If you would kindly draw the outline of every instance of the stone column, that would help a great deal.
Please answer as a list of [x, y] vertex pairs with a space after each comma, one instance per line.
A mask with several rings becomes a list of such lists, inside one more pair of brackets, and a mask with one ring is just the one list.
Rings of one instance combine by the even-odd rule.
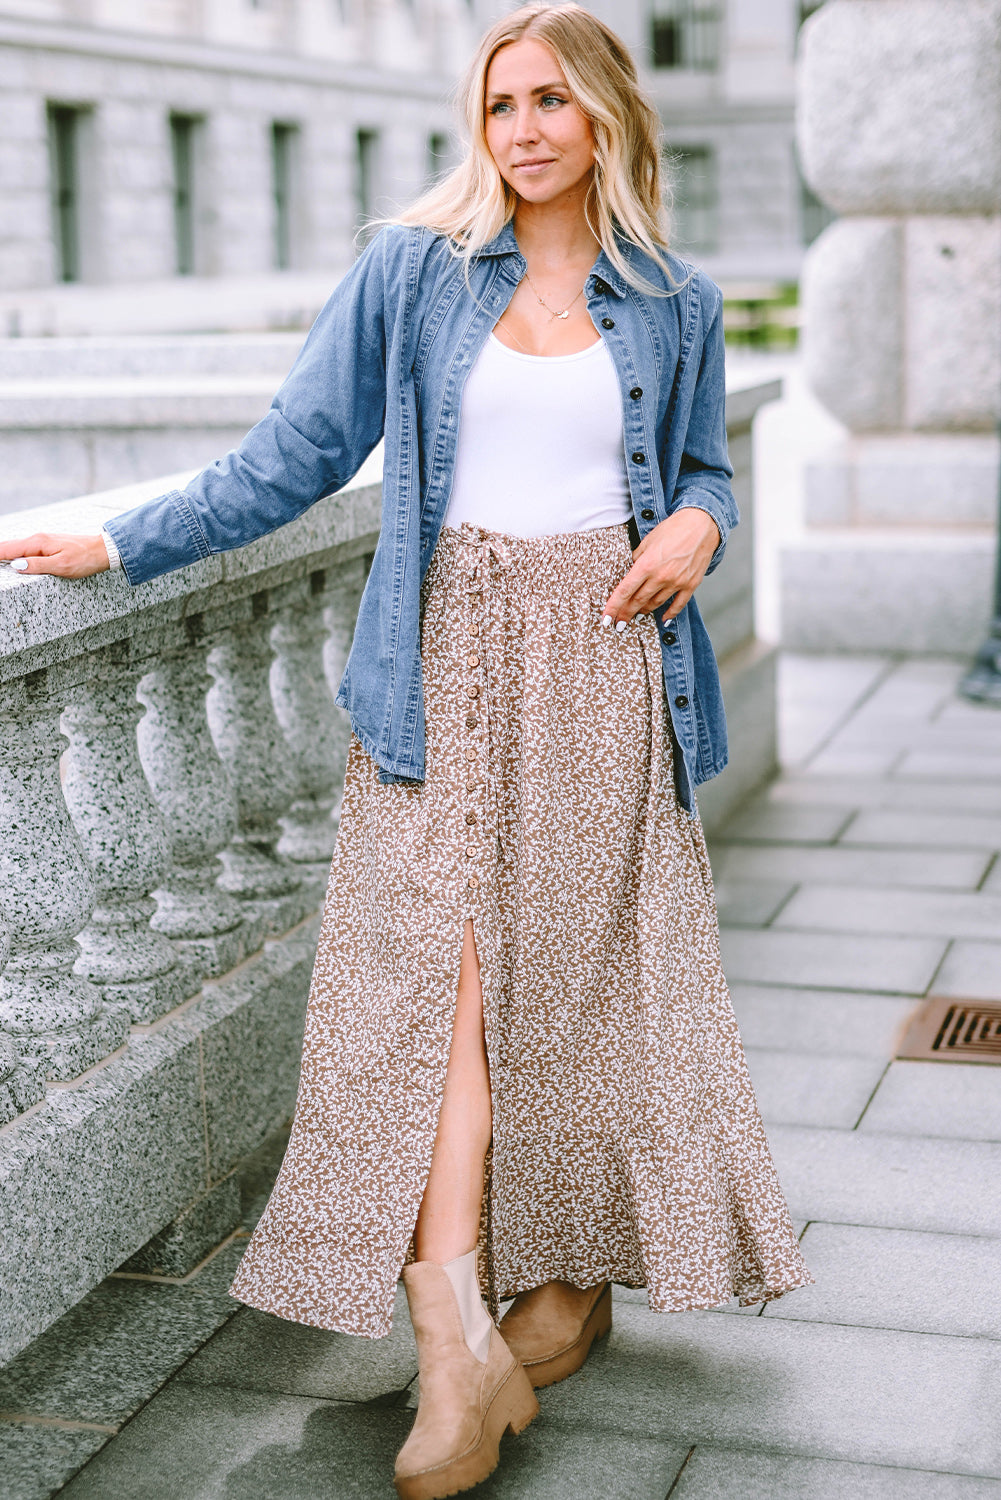
[[276, 850], [282, 832], [278, 820], [287, 813], [298, 791], [294, 767], [273, 707], [269, 679], [272, 657], [270, 634], [274, 623], [266, 593], [253, 596], [251, 618], [233, 625], [209, 654], [208, 667], [215, 680], [207, 699], [211, 733], [236, 793], [238, 830], [222, 855], [224, 870], [219, 882], [223, 889], [249, 904], [271, 932], [283, 931], [302, 919], [312, 904], [295, 866]]
[[237, 831], [236, 797], [210, 734], [205, 698], [213, 680], [206, 666], [208, 647], [199, 643], [201, 618], [195, 615], [186, 622], [193, 633], [193, 645], [158, 659], [156, 667], [141, 680], [138, 697], [147, 710], [138, 727], [138, 743], [143, 766], [160, 808], [169, 837], [172, 863], [155, 895], [158, 909], [150, 924], [194, 957], [205, 975], [215, 977], [235, 966], [245, 955], [248, 936], [239, 903], [217, 885], [223, 869], [219, 857]]
[[73, 970], [81, 951], [75, 937], [89, 922], [95, 901], [95, 880], [65, 803], [60, 782], [59, 762], [65, 743], [59, 724], [62, 700], [43, 670], [5, 686], [0, 721], [0, 920], [10, 935], [10, 957], [0, 980], [0, 1025], [20, 1055], [42, 1059], [49, 1078], [67, 1082], [117, 1049], [128, 1035], [128, 1016], [121, 1008], [107, 1005], [100, 990]]
[[322, 896], [333, 850], [336, 829], [333, 817], [338, 781], [340, 726], [324, 674], [323, 653], [327, 634], [324, 618], [325, 573], [314, 571], [304, 585], [303, 597], [290, 602], [281, 612], [270, 637], [276, 655], [270, 671], [271, 692], [277, 719], [293, 757], [298, 785], [291, 807], [280, 820], [283, 831], [278, 851], [300, 868], [301, 878], [313, 884], [318, 898]]
[[169, 862], [169, 845], [162, 817], [142, 771], [135, 731], [143, 711], [135, 692], [144, 667], [132, 660], [131, 642], [125, 641], [91, 657], [88, 677], [75, 688], [62, 720], [70, 742], [64, 769], [64, 795], [95, 877], [97, 903], [78, 940], [81, 951], [75, 970], [100, 987], [108, 1001], [125, 1006], [134, 1023], [149, 1023], [181, 1003], [199, 990], [202, 976], [182, 963], [168, 938], [150, 928], [150, 920], [157, 908], [151, 892], [159, 885]]
[[813, 189], [841, 215], [810, 248], [803, 277], [804, 363], [814, 391], [846, 428], [845, 437], [806, 474], [806, 536], [783, 557], [783, 640], [791, 647], [965, 652], [978, 644], [987, 623], [997, 490], [1001, 331], [1001, 0], [830, 0], [805, 24], [799, 65], [798, 134], [804, 172]]

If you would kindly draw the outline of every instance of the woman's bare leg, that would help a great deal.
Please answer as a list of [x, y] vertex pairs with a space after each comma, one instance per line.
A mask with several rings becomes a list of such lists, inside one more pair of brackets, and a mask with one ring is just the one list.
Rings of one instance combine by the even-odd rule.
[[417, 1260], [430, 1260], [443, 1264], [469, 1252], [477, 1244], [483, 1183], [484, 1160], [491, 1136], [492, 1122], [489, 1070], [484, 1034], [482, 994], [472, 920], [465, 923], [454, 1028], [431, 1167], [415, 1230], [415, 1253]]

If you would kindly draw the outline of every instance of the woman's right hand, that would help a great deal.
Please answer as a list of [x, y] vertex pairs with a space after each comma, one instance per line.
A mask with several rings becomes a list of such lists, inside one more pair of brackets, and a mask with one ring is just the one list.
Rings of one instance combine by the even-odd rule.
[[17, 573], [48, 574], [65, 578], [80, 579], [108, 570], [110, 565], [107, 548], [101, 534], [87, 536], [38, 533], [21, 540], [0, 542], [0, 562], [10, 562]]

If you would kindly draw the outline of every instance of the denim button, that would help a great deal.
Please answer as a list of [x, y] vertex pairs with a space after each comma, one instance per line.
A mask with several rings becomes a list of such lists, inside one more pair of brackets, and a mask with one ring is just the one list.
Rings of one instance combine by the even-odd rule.
[[594, 290], [597, 295], [603, 295], [608, 292], [608, 288], [602, 279], [596, 278], [594, 282]]
[[687, 696], [683, 695], [677, 695], [674, 700], [674, 704], [680, 709], [687, 707], [689, 701]]
[[646, 457], [644, 453], [636, 451], [632, 453], [631, 457], [633, 462], [637, 464], [644, 464], [646, 461]]
[[636, 386], [630, 390], [629, 394], [633, 400], [637, 400], [641, 398], [643, 394], [642, 387]]
[[614, 320], [609, 317], [602, 318], [602, 326], [606, 329], [612, 329], [615, 325]]
[[641, 510], [641, 517], [646, 520], [654, 519], [655, 511], [649, 508], [645, 508]]
[[675, 633], [671, 631], [665, 631], [663, 638], [666, 644], [671, 645], [675, 644], [677, 638]]

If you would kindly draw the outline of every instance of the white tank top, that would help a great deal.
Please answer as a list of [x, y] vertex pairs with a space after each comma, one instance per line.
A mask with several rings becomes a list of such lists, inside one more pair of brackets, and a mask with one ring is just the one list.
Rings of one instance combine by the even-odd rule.
[[491, 333], [468, 375], [462, 396], [453, 484], [444, 524], [455, 528], [465, 522], [505, 534], [530, 537], [602, 528], [628, 521], [632, 510], [626, 473], [621, 396], [614, 366], [603, 339], [579, 352], [560, 356], [534, 356], [511, 350]]

